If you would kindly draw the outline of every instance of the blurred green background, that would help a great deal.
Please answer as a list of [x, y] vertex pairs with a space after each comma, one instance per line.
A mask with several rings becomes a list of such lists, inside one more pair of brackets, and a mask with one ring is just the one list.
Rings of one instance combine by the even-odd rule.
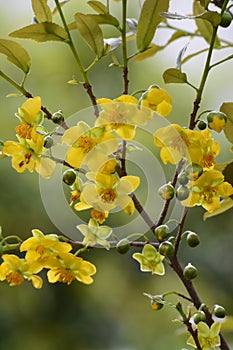
[[[0, 285], [0, 349], [25, 350], [61, 350], [65, 349], [92, 350], [169, 350], [178, 350], [184, 346], [187, 336], [180, 325], [170, 321], [177, 318], [175, 311], [167, 307], [158, 312], [152, 311], [148, 300], [143, 296], [143, 292], [159, 294], [169, 290], [185, 291], [167, 267], [165, 277], [153, 277], [149, 274], [140, 272], [138, 264], [131, 257], [133, 250], [123, 256], [113, 250], [109, 252], [99, 248], [84, 256], [96, 265], [98, 271], [93, 285], [87, 286], [74, 282], [71, 286], [59, 285], [49, 285], [45, 282], [42, 290], [35, 290], [28, 282], [17, 288], [10, 288], [5, 282]], [[233, 222], [232, 210], [227, 212], [220, 217], [211, 218], [204, 223], [202, 219], [203, 209], [195, 208], [189, 213], [185, 228], [198, 232], [201, 240], [201, 246], [193, 251], [182, 244], [181, 259], [183, 263], [194, 262], [199, 270], [199, 277], [195, 282], [198, 291], [205, 302], [210, 306], [216, 303], [224, 305], [228, 314], [233, 315], [233, 280], [232, 276]], [[81, 109], [89, 106], [89, 101], [80, 85], [67, 85], [68, 80], [80, 77], [69, 49], [65, 44], [51, 42], [40, 44], [32, 41], [18, 40], [29, 53], [32, 61], [31, 72], [25, 87], [35, 95], [40, 95], [44, 105], [53, 112], [62, 109], [65, 116], [69, 116]], [[27, 172], [20, 175], [11, 168], [10, 159], [2, 159], [0, 163], [0, 224], [6, 234], [18, 234], [26, 238], [33, 228], [40, 228], [44, 233], [58, 232], [48, 216], [41, 200], [38, 176]], [[132, 62], [130, 74], [130, 92], [139, 89], [146, 89], [149, 85], [154, 83], [164, 87], [162, 72], [169, 67], [175, 67], [177, 54], [187, 41], [187, 37], [171, 44], [168, 49], [145, 61], [138, 63]], [[229, 77], [233, 64], [229, 62], [214, 71], [209, 78], [203, 102], [202, 109], [218, 109], [223, 101], [232, 101], [232, 81]], [[32, 22], [32, 12], [29, 0], [0, 0], [0, 37], [6, 39], [9, 33]], [[90, 77], [97, 97], [117, 98], [122, 92], [122, 79], [117, 68], [109, 68], [110, 57], [106, 56], [92, 71]], [[13, 87], [1, 79], [0, 84], [0, 139], [5, 140], [14, 139], [17, 121], [14, 114], [25, 99], [21, 97], [6, 98], [7, 94], [16, 92]], [[187, 86], [170, 85], [166, 87], [173, 99], [173, 111], [168, 122], [185, 123], [192, 109], [194, 94]], [[203, 64], [204, 55], [187, 63], [184, 68], [193, 84], [198, 84]], [[63, 8], [69, 23], [73, 20], [72, 15], [79, 11], [89, 11], [86, 2], [72, 0]], [[23, 79], [21, 73], [6, 60], [5, 56], [0, 55], [0, 69], [19, 82]], [[82, 55], [82, 60], [86, 66], [94, 59], [87, 46], [83, 43], [78, 34], [73, 33]], [[139, 9], [139, 1], [133, 0], [129, 9], [129, 17], [138, 17]], [[219, 162], [230, 159], [229, 151], [230, 145], [225, 141]], [[194, 50], [205, 44], [202, 40], [190, 42], [190, 51]], [[120, 4], [110, 1], [114, 15], [120, 15]], [[190, 13], [191, 1], [182, 6], [181, 13]], [[106, 37], [117, 36], [116, 32], [106, 26], [105, 30]], [[167, 35], [167, 31], [162, 32], [156, 40], [163, 43]], [[226, 332], [225, 335], [233, 347], [233, 332]], [[174, 0], [172, 4], [177, 12], [179, 1]], [[222, 57], [223, 52], [216, 52], [215, 59]], [[232, 29], [228, 29], [227, 36], [232, 38]], [[194, 25], [190, 22], [184, 24], [190, 28]], [[128, 44], [132, 50], [134, 43]], [[181, 28], [184, 23], [177, 23]], [[216, 135], [218, 139], [222, 140], [221, 136]], [[176, 298], [170, 299], [176, 303]]]

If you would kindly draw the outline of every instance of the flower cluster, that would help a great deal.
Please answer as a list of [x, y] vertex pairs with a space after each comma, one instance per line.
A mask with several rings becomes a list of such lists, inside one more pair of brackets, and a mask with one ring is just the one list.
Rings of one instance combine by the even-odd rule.
[[47, 269], [47, 275], [49, 283], [61, 282], [69, 285], [75, 279], [85, 284], [91, 284], [93, 281], [92, 275], [96, 273], [96, 269], [93, 264], [71, 253], [72, 247], [69, 243], [59, 241], [58, 236], [53, 234], [44, 235], [40, 230], [35, 229], [31, 231], [33, 236], [24, 241], [20, 246], [20, 252], [26, 252], [25, 257], [21, 258], [13, 254], [3, 254], [2, 257], [3, 262], [0, 266], [0, 280], [2, 281], [6, 280], [12, 286], [16, 286], [21, 284], [25, 280], [30, 280], [35, 288], [42, 288], [43, 281], [41, 277], [37, 275], [43, 269]]

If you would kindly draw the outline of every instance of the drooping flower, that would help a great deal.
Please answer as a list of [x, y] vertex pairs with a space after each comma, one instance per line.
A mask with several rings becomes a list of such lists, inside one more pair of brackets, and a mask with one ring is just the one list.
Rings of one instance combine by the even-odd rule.
[[80, 232], [81, 232], [84, 237], [82, 244], [85, 246], [94, 246], [99, 244], [109, 250], [110, 246], [110, 245], [107, 239], [112, 233], [112, 229], [110, 227], [106, 226], [99, 226], [97, 222], [95, 220], [91, 219], [90, 218], [88, 225], [81, 224], [76, 226]]
[[11, 254], [3, 254], [2, 256], [3, 262], [0, 266], [0, 280], [2, 281], [6, 280], [12, 286], [16, 286], [21, 284], [25, 279], [30, 280], [35, 288], [41, 288], [43, 282], [41, 278], [35, 274], [39, 273], [43, 269], [42, 265], [38, 262], [28, 262], [24, 259], [20, 259], [18, 256]]
[[26, 255], [25, 258], [27, 262], [36, 261], [42, 263], [50, 257], [53, 256], [57, 256], [61, 253], [67, 253], [72, 250], [72, 246], [68, 243], [59, 241], [57, 235], [52, 234], [44, 235], [39, 229], [35, 229], [31, 231], [33, 236], [24, 241], [20, 246], [20, 252], [26, 251]]
[[[207, 324], [202, 321], [198, 323], [197, 327], [198, 335], [198, 339], [202, 350], [207, 350], [216, 349], [216, 347], [220, 345], [220, 337], [219, 335], [221, 327], [221, 323], [217, 322], [213, 323], [210, 328], [209, 328]], [[190, 337], [187, 342], [187, 344], [192, 346], [196, 348], [196, 345], [194, 340], [193, 337]]]
[[96, 121], [95, 125], [100, 126], [105, 126], [107, 130], [114, 130], [118, 135], [120, 137], [125, 140], [131, 140], [134, 138], [137, 125], [146, 125], [148, 121], [153, 119], [153, 116], [150, 110], [145, 110], [139, 109], [138, 105], [138, 101], [135, 97], [128, 95], [123, 95], [113, 100], [105, 98], [98, 99], [97, 102], [101, 107], [103, 111], [100, 114]]
[[20, 139], [20, 142], [10, 141], [5, 141], [2, 153], [6, 155], [12, 157], [12, 166], [17, 172], [21, 173], [25, 171], [26, 169], [32, 172], [35, 170], [43, 177], [47, 178], [51, 177], [55, 169], [56, 163], [52, 160], [48, 158], [42, 157], [43, 151], [44, 141], [44, 137], [36, 132], [36, 127], [33, 127], [31, 130], [30, 138], [26, 139]]
[[157, 113], [159, 115], [165, 117], [169, 115], [171, 113], [172, 109], [172, 103], [171, 98], [167, 92], [167, 91], [154, 86], [150, 88], [142, 95], [141, 103], [141, 107], [145, 107], [151, 109]]
[[[92, 207], [98, 210], [103, 211], [109, 211], [118, 206], [124, 209], [130, 205], [132, 201], [130, 194], [136, 190], [139, 185], [140, 181], [139, 177], [135, 176], [124, 176], [119, 179], [117, 176], [98, 173], [97, 172], [95, 180], [96, 183], [86, 184], [83, 189], [82, 193], [80, 197], [80, 203], [75, 204], [74, 208], [79, 211]], [[132, 214], [132, 208], [131, 211]]]
[[62, 142], [70, 147], [66, 154], [66, 161], [72, 166], [78, 169], [81, 165], [86, 164], [91, 170], [95, 170], [97, 168], [107, 160], [109, 154], [111, 154], [117, 150], [118, 146], [117, 140], [111, 133], [106, 131], [104, 127], [95, 127], [91, 129], [87, 124], [83, 122], [79, 122], [78, 125], [70, 128], [65, 132], [62, 138]]
[[42, 112], [41, 111], [41, 97], [37, 96], [33, 98], [29, 98], [26, 102], [25, 101], [19, 109], [18, 107], [18, 113], [16, 114], [21, 120], [23, 122], [30, 125], [38, 125], [42, 122], [43, 116]]
[[74, 256], [73, 254], [67, 253], [60, 253], [58, 258], [51, 258], [46, 261], [46, 266], [49, 270], [47, 273], [48, 281], [51, 283], [61, 282], [69, 285], [75, 279], [85, 284], [91, 284], [93, 281], [92, 275], [96, 274], [96, 267], [91, 263], [82, 259], [82, 258]]
[[189, 197], [185, 200], [180, 203], [183, 205], [189, 207], [197, 206], [201, 206], [211, 213], [220, 207], [220, 199], [230, 197], [233, 193], [233, 188], [231, 184], [224, 181], [224, 176], [220, 171], [216, 170], [208, 170], [203, 173], [198, 179], [190, 184], [190, 193]]
[[146, 272], [152, 272], [152, 274], [164, 275], [165, 273], [164, 266], [162, 262], [163, 261], [165, 257], [161, 255], [160, 254], [152, 245], [148, 244], [146, 244], [143, 249], [141, 253], [135, 253], [133, 254], [133, 258], [139, 262], [141, 271]]

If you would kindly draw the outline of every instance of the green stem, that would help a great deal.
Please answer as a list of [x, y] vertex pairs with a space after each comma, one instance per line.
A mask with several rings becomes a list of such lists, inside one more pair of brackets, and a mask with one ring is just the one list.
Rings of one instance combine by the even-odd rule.
[[219, 61], [211, 65], [210, 68], [211, 69], [217, 66], [218, 65], [223, 63], [229, 60], [233, 59], [233, 55], [231, 55], [227, 57], [226, 58]]
[[124, 89], [123, 94], [128, 94], [128, 87], [129, 83], [128, 76], [128, 67], [127, 48], [126, 31], [126, 27], [127, 9], [127, 0], [122, 0], [122, 47], [123, 65], [123, 71], [124, 85]]

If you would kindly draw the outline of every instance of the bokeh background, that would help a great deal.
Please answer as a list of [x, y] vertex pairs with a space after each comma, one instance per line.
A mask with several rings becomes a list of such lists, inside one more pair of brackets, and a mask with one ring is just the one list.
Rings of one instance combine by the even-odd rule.
[[[109, 252], [97, 248], [84, 256], [96, 265], [98, 270], [94, 284], [88, 287], [75, 282], [71, 286], [59, 285], [49, 285], [45, 282], [42, 290], [35, 290], [28, 282], [19, 287], [11, 288], [5, 283], [0, 284], [0, 350], [10, 349], [15, 350], [61, 350], [65, 349], [84, 350], [169, 350], [178, 350], [184, 346], [187, 336], [179, 323], [171, 322], [178, 317], [173, 309], [167, 307], [157, 313], [153, 311], [143, 293], [159, 294], [169, 290], [184, 292], [183, 288], [167, 267], [165, 277], [154, 277], [149, 274], [140, 272], [138, 264], [132, 258], [132, 250], [125, 255], [119, 255], [114, 249]], [[203, 222], [202, 218], [204, 211], [200, 208], [195, 208], [189, 213], [185, 228], [198, 232], [202, 245], [193, 250], [182, 244], [181, 259], [183, 263], [194, 262], [199, 270], [199, 277], [195, 282], [198, 291], [208, 306], [218, 303], [224, 305], [228, 314], [233, 316], [233, 280], [232, 276], [233, 222], [232, 210]], [[68, 47], [64, 44], [50, 42], [41, 44], [28, 40], [18, 40], [29, 52], [32, 62], [31, 72], [25, 87], [35, 95], [41, 95], [44, 104], [53, 112], [62, 109], [65, 116], [69, 116], [80, 110], [89, 106], [89, 101], [80, 85], [68, 85], [67, 81], [73, 78], [79, 79], [77, 68]], [[38, 175], [26, 173], [20, 175], [11, 168], [10, 159], [3, 159], [0, 163], [0, 224], [5, 234], [18, 234], [25, 238], [30, 236], [31, 229], [38, 228], [47, 233], [59, 233], [47, 214], [41, 199]], [[187, 42], [187, 37], [173, 43], [164, 51], [146, 61], [138, 63], [132, 61], [130, 75], [130, 92], [139, 89], [145, 89], [153, 83], [165, 87], [162, 78], [163, 71], [170, 67], [175, 67], [177, 54]], [[230, 61], [213, 71], [208, 80], [201, 110], [218, 109], [222, 102], [232, 101], [232, 62]], [[7, 39], [10, 32], [31, 23], [32, 19], [31, 1], [27, 0], [0, 0], [0, 37]], [[110, 57], [105, 57], [92, 71], [90, 76], [97, 96], [113, 98], [120, 95], [122, 91], [122, 79], [117, 68], [109, 68]], [[6, 98], [7, 94], [16, 92], [13, 87], [1, 79], [0, 84], [0, 140], [14, 139], [15, 135], [14, 128], [17, 122], [14, 114], [25, 99], [21, 97]], [[165, 86], [173, 98], [173, 110], [168, 122], [186, 123], [192, 108], [194, 93], [188, 86], [179, 85]], [[198, 85], [205, 55], [201, 55], [186, 64], [184, 70], [193, 84]], [[84, 0], [77, 1], [72, 0], [63, 8], [68, 21], [72, 22], [74, 13], [80, 11], [91, 11]], [[0, 69], [19, 82], [23, 79], [21, 73], [15, 68], [1, 54], [0, 59]], [[77, 33], [74, 36], [82, 55], [82, 61], [87, 65], [94, 58]], [[184, 1], [172, 0], [170, 9], [186, 14], [191, 12], [191, 1]], [[129, 3], [129, 17], [138, 18], [140, 2], [134, 0]], [[217, 160], [222, 162], [230, 159], [229, 142], [224, 142], [222, 155]], [[204, 40], [192, 40], [189, 45], [189, 54], [205, 45]], [[154, 38], [156, 43], [164, 43], [169, 34], [166, 29]], [[176, 27], [194, 29], [193, 21], [175, 22]], [[110, 0], [112, 12], [118, 16], [120, 12], [120, 3]], [[233, 34], [232, 27], [219, 33], [230, 40]], [[113, 29], [104, 27], [106, 37], [113, 37], [117, 35]], [[226, 330], [225, 335], [233, 347], [233, 333]], [[222, 51], [214, 54], [217, 60], [224, 55]], [[223, 136], [215, 135], [218, 140], [224, 141]], [[132, 51], [135, 43], [130, 43]], [[116, 55], [120, 56], [120, 52], [116, 50]], [[177, 298], [170, 298], [174, 303]]]

